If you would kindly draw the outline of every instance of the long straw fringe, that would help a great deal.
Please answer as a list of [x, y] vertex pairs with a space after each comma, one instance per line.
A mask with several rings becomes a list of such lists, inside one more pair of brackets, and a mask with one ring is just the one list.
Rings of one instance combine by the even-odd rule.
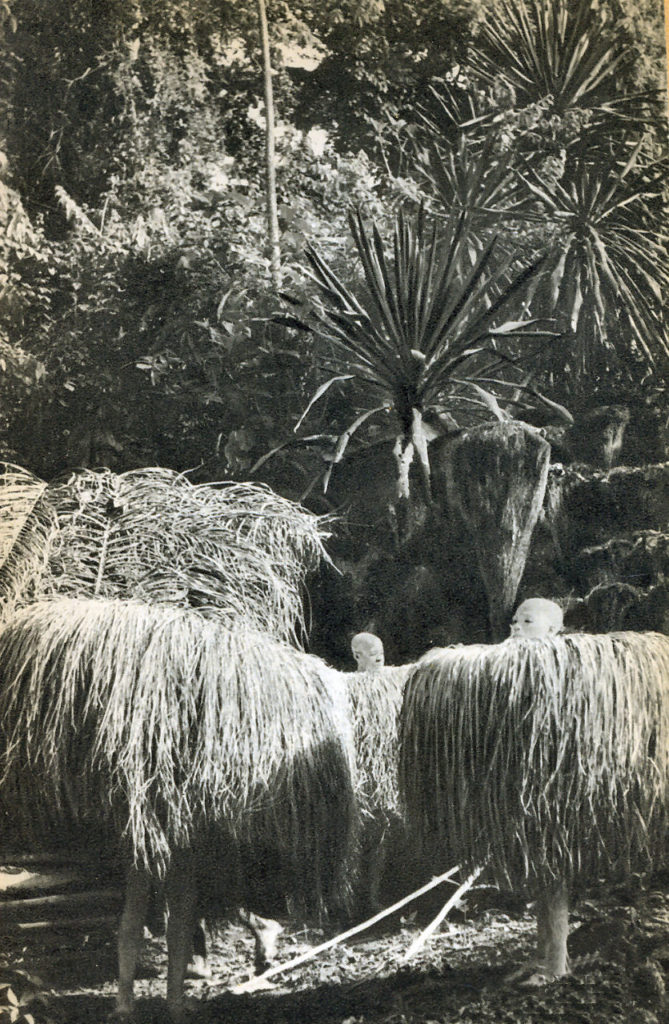
[[606, 872], [621, 874], [659, 864], [665, 856], [669, 811], [669, 638], [659, 634], [622, 633], [605, 635], [575, 635], [535, 641], [510, 640], [501, 644], [430, 651], [417, 665], [406, 686], [400, 722], [400, 788], [410, 824], [440, 860], [475, 866], [487, 861], [500, 884], [542, 883], [558, 877], [589, 879]]
[[194, 611], [124, 601], [64, 600], [33, 605], [16, 614], [0, 635], [0, 816], [17, 831], [19, 839], [66, 819], [79, 831], [86, 822], [101, 826], [110, 818], [110, 834], [121, 832], [136, 861], [161, 873], [178, 847], [196, 846], [201, 836], [217, 827], [231, 844], [248, 849], [259, 843], [279, 854], [296, 895], [313, 895], [321, 903], [332, 902], [344, 884], [344, 853], [352, 849], [355, 818], [350, 766], [351, 744], [342, 727], [341, 694], [316, 671], [315, 660], [272, 639], [238, 620], [231, 629]]
[[398, 717], [402, 702], [404, 686], [414, 666], [409, 664], [404, 666], [386, 666], [379, 672], [356, 672], [344, 674], [351, 707], [354, 735], [357, 792], [363, 813], [378, 819], [389, 820], [399, 818], [399, 797], [397, 771], [398, 761]]

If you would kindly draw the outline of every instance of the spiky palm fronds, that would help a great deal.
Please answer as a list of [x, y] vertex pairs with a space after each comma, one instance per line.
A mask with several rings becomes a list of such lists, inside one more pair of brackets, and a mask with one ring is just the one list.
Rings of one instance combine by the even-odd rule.
[[497, 111], [491, 113], [484, 94], [481, 90], [472, 90], [467, 80], [461, 84], [455, 81], [442, 80], [438, 86], [430, 85], [423, 101], [417, 112], [420, 120], [427, 130], [429, 139], [452, 149], [460, 145], [460, 139], [478, 148], [483, 133], [481, 129], [487, 129], [494, 118]]
[[527, 268], [508, 284], [509, 260], [492, 260], [492, 246], [471, 263], [467, 243], [467, 230], [462, 216], [451, 216], [441, 240], [420, 215], [415, 222], [400, 212], [394, 233], [392, 258], [386, 253], [376, 225], [369, 234], [359, 213], [351, 219], [351, 227], [364, 273], [366, 289], [360, 300], [338, 281], [313, 249], [308, 251], [315, 278], [330, 305], [318, 316], [321, 329], [333, 346], [331, 369], [347, 369], [387, 398], [399, 421], [409, 427], [412, 408], [426, 409], [464, 379], [476, 379], [479, 368], [485, 364], [487, 372], [506, 363], [495, 347], [496, 339], [544, 336], [534, 320], [502, 321], [502, 312], [536, 268]]
[[47, 485], [25, 469], [6, 463], [0, 463], [0, 619], [7, 617], [17, 604], [25, 603], [32, 597], [45, 570], [49, 549], [49, 540], [55, 526], [55, 518], [52, 509], [44, 497]]
[[492, 85], [501, 83], [524, 105], [550, 97], [554, 113], [562, 114], [571, 109], [602, 109], [610, 115], [626, 105], [623, 99], [616, 101], [621, 67], [625, 57], [614, 34], [608, 31], [602, 19], [602, 12], [589, 0], [523, 0], [517, 3], [510, 0], [500, 0], [483, 24], [477, 49], [472, 55], [472, 67], [482, 79]]
[[559, 310], [568, 320], [576, 339], [576, 358], [573, 369], [586, 374], [593, 370], [610, 364], [612, 353], [627, 359], [631, 342], [649, 367], [662, 367], [669, 358], [663, 302], [669, 288], [669, 257], [667, 249], [667, 223], [662, 202], [666, 167], [644, 168], [638, 165], [639, 146], [624, 163], [611, 158], [594, 166], [582, 158], [572, 165], [566, 178], [548, 190], [537, 175], [527, 170], [522, 177], [534, 202], [539, 204], [542, 216], [556, 227], [551, 241], [545, 244], [548, 257], [543, 289], [546, 315]]
[[508, 227], [518, 211], [522, 212], [523, 198], [517, 177], [509, 165], [501, 162], [491, 137], [479, 147], [468, 142], [464, 135], [460, 134], [455, 145], [448, 149], [432, 140], [426, 156], [420, 161], [420, 168], [446, 216], [455, 213], [467, 214], [470, 240], [480, 252], [490, 239], [498, 234], [503, 223]]
[[542, 260], [518, 270], [512, 257], [500, 258], [493, 239], [480, 253], [471, 254], [465, 216], [454, 212], [440, 232], [427, 226], [422, 210], [414, 220], [400, 211], [396, 222], [391, 253], [386, 251], [376, 224], [368, 231], [359, 212], [349, 220], [364, 277], [364, 285], [355, 293], [339, 279], [313, 248], [306, 249], [313, 277], [321, 292], [323, 304], [314, 310], [315, 328], [329, 347], [322, 362], [332, 377], [318, 389], [307, 410], [335, 383], [354, 382], [360, 396], [352, 423], [340, 436], [333, 455], [333, 464], [340, 461], [353, 435], [375, 416], [384, 415], [404, 457], [404, 470], [398, 471], [400, 493], [408, 492], [408, 483], [402, 481], [415, 453], [428, 490], [430, 472], [424, 414], [430, 411], [446, 413], [458, 421], [502, 415], [494, 394], [513, 375], [514, 361], [509, 352], [510, 341], [525, 342], [554, 337], [554, 332], [541, 329], [537, 319], [517, 318], [523, 292]]
[[[342, 732], [338, 697], [321, 678], [313, 660], [237, 621], [231, 629], [194, 611], [125, 601], [63, 600], [35, 604], [18, 613], [0, 634], [0, 810], [5, 821], [13, 819], [21, 840], [36, 825], [53, 826], [63, 813], [77, 826], [114, 820], [111, 831], [122, 835], [137, 861], [154, 870], [163, 870], [175, 848], [194, 846], [213, 828], [234, 844], [261, 845], [279, 854], [295, 894], [327, 903], [342, 885], [342, 865], [351, 848], [354, 815], [349, 742]], [[20, 808], [6, 805], [17, 790], [24, 797]]]
[[398, 784], [397, 777], [398, 755], [397, 721], [402, 701], [404, 686], [413, 665], [395, 667], [387, 666], [378, 672], [356, 672], [344, 674], [351, 707], [355, 752], [357, 793], [364, 812], [376, 817], [389, 818], [398, 816]]
[[[137, 599], [200, 607], [225, 618], [254, 618], [258, 626], [277, 636], [294, 638], [302, 618], [301, 589], [307, 571], [324, 555], [323, 542], [325, 535], [320, 519], [261, 485], [237, 483], [193, 486], [184, 477], [169, 470], [147, 469], [116, 475], [108, 471], [81, 471], [47, 488], [42, 499], [50, 509], [55, 526], [47, 535], [32, 530], [30, 537], [42, 560], [34, 569], [33, 592], [42, 597], [96, 597]], [[22, 513], [19, 501], [10, 488], [3, 488], [0, 478], [0, 503], [4, 501], [17, 517]]]
[[510, 641], [497, 645], [437, 650], [423, 657], [407, 683], [400, 722], [400, 784], [410, 824], [451, 863], [487, 864], [502, 885], [545, 884], [557, 878], [584, 880], [656, 865], [666, 856], [666, 830], [669, 817], [669, 638], [658, 634], [621, 633], [606, 635], [575, 635], [535, 641]]

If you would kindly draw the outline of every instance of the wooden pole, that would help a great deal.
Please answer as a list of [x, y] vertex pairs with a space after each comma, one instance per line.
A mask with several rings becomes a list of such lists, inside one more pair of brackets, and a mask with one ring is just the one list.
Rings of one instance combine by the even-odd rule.
[[271, 274], [274, 287], [278, 291], [281, 286], [281, 269], [276, 189], [275, 124], [270, 46], [265, 0], [258, 0], [258, 7], [263, 65], [264, 90], [266, 125], [265, 134], [266, 148], [266, 190], [267, 216]]
[[244, 994], [267, 986], [269, 978], [289, 970], [306, 962], [326, 950], [365, 930], [384, 918], [395, 912], [441, 883], [450, 879], [460, 868], [456, 866], [445, 873], [432, 879], [422, 887], [403, 898], [391, 906], [379, 912], [369, 919], [351, 928], [337, 936], [295, 957], [291, 960], [270, 968], [262, 974], [236, 986], [230, 990], [235, 994]]
[[403, 956], [403, 962], [411, 959], [423, 946], [428, 939], [437, 929], [449, 912], [457, 903], [461, 897], [473, 884], [477, 877], [481, 874], [483, 867], [479, 867], [466, 879], [452, 895], [433, 920], [420, 934], [414, 941]]

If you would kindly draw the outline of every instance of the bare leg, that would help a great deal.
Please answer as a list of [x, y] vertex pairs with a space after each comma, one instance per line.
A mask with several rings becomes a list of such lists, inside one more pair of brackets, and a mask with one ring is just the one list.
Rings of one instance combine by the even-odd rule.
[[207, 961], [207, 957], [206, 936], [204, 926], [204, 921], [200, 920], [196, 923], [193, 935], [192, 952], [192, 957], [187, 970], [187, 976], [190, 978], [198, 978], [203, 979], [212, 977], [212, 973]]
[[540, 964], [549, 978], [563, 977], [569, 970], [567, 949], [568, 927], [568, 894], [566, 884], [562, 881], [551, 888], [546, 890], [536, 903], [537, 922], [538, 955]]
[[150, 887], [150, 880], [147, 873], [131, 866], [127, 877], [125, 903], [119, 927], [118, 944], [119, 980], [117, 998], [117, 1012], [120, 1016], [127, 1017], [133, 1013], [133, 988], [137, 962], [142, 944]]
[[187, 854], [175, 858], [168, 873], [166, 887], [168, 910], [167, 937], [168, 961], [167, 994], [168, 1009], [173, 1022], [183, 1019], [184, 1003], [184, 982], [192, 948], [193, 934], [197, 918], [196, 907], [196, 893], [192, 858]]
[[524, 965], [510, 974], [506, 979], [507, 983], [519, 985], [523, 987], [534, 987], [544, 985], [568, 973], [569, 969], [567, 948], [568, 928], [568, 890], [564, 881], [559, 881], [552, 886], [546, 889], [536, 901], [537, 933], [537, 957], [534, 962]]
[[361, 868], [361, 907], [364, 917], [370, 917], [381, 909], [380, 895], [381, 882], [386, 860], [386, 848], [382, 839], [375, 848], [370, 848], [367, 852], [365, 861]]
[[283, 931], [283, 926], [271, 919], [265, 919], [241, 907], [238, 912], [239, 918], [253, 934], [255, 941], [255, 969], [257, 974], [263, 973], [270, 965], [276, 954], [278, 937]]
[[380, 891], [382, 878], [386, 860], [387, 844], [384, 824], [378, 820], [374, 819], [365, 824], [362, 837], [362, 844], [359, 860], [359, 880], [357, 888], [358, 894], [356, 911], [366, 917], [370, 917], [380, 909]]

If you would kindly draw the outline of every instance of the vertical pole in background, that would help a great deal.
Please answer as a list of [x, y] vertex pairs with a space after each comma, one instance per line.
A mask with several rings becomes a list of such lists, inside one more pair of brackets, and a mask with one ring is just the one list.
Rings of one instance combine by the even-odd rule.
[[265, 0], [258, 0], [258, 8], [263, 64], [266, 127], [266, 190], [268, 233], [270, 256], [271, 275], [274, 288], [278, 291], [281, 285], [281, 273], [276, 188], [274, 114], [271, 61], [270, 57], [269, 38]]

